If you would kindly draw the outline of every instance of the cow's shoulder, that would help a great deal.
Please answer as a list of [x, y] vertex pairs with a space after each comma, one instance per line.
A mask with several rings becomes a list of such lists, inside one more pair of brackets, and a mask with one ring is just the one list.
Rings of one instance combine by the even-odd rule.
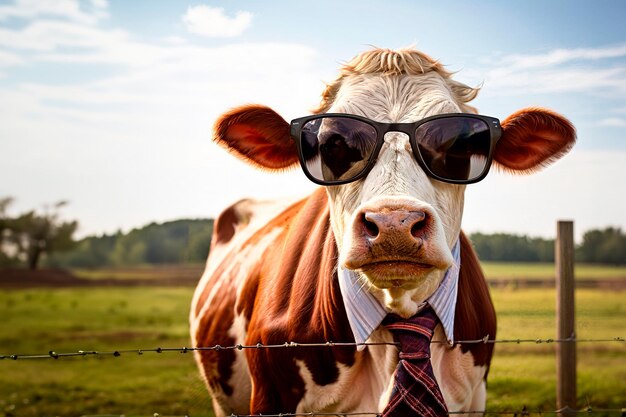
[[[202, 310], [212, 308], [208, 305], [219, 292], [221, 301], [227, 299], [226, 293], [234, 300], [228, 300], [232, 306], [224, 305], [224, 309], [232, 308], [235, 303], [235, 298], [241, 286], [246, 284], [250, 277], [249, 267], [258, 264], [263, 255], [256, 253], [265, 249], [261, 247], [255, 247], [250, 241], [256, 239], [270, 219], [280, 215], [291, 203], [287, 200], [275, 200], [271, 201], [263, 200], [245, 199], [237, 202], [223, 210], [214, 222], [210, 252], [204, 272], [197, 286], [192, 303], [192, 320], [203, 315]], [[214, 314], [220, 315], [225, 313], [221, 311]]]
[[225, 246], [249, 237], [266, 225], [273, 219], [280, 215], [286, 209], [296, 203], [296, 200], [292, 199], [260, 200], [256, 199], [242, 199], [223, 210], [216, 219], [214, 225], [212, 247], [216, 247]]

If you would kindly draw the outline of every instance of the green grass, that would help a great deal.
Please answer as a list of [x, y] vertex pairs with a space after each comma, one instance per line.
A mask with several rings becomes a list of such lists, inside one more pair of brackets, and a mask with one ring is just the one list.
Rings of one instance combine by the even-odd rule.
[[[0, 416], [70, 416], [102, 414], [145, 416], [154, 414], [204, 416], [211, 415], [209, 400], [191, 354], [146, 352], [142, 355], [123, 353], [120, 357], [108, 356], [31, 360], [0, 360]], [[130, 348], [180, 347], [189, 345], [187, 330], [187, 315], [193, 288], [130, 287], [124, 288], [14, 290], [0, 292], [0, 354], [24, 354], [86, 350], [110, 350]], [[525, 406], [530, 410], [553, 410], [555, 406], [555, 375], [554, 344], [498, 344], [490, 372], [487, 407], [491, 410], [520, 410]], [[578, 396], [581, 407], [588, 402], [596, 408], [620, 408], [626, 406], [626, 348], [623, 342], [580, 344], [578, 350]], [[498, 315], [498, 338], [553, 338], [555, 334], [554, 306], [555, 290], [521, 290], [499, 289], [492, 292]], [[576, 299], [578, 335], [582, 338], [626, 337], [624, 292], [610, 292], [595, 290], [578, 290]]]
[[[556, 379], [555, 344], [543, 344], [528, 343], [524, 344], [496, 344], [494, 360], [490, 371], [488, 397], [488, 410], [518, 410], [525, 405], [530, 410], [553, 410], [556, 402]], [[577, 348], [578, 400], [580, 406], [590, 405], [596, 408], [623, 408], [626, 404], [626, 344], [622, 342], [605, 342], [601, 343], [580, 343]], [[556, 333], [555, 310], [555, 290], [534, 289], [521, 291], [503, 290], [491, 291], [498, 315], [498, 339], [545, 339], [554, 338]], [[608, 292], [584, 289], [576, 292], [577, 336], [582, 339], [602, 339], [626, 336], [626, 306], [623, 292]]]
[[[520, 263], [498, 262], [481, 262], [482, 267], [488, 279], [554, 279], [555, 275], [555, 266], [551, 263]], [[592, 280], [603, 279], [626, 279], [626, 267], [622, 266], [594, 265], [590, 264], [576, 264], [574, 271], [576, 279], [588, 279]]]
[[[147, 352], [142, 355], [125, 353], [118, 357], [111, 356], [29, 360], [0, 360], [0, 416], [22, 416], [103, 414], [130, 415], [211, 415], [208, 397], [195, 365], [192, 354]], [[0, 328], [0, 354], [14, 353], [21, 354], [46, 353], [51, 350], [58, 352], [75, 352], [79, 350], [109, 350], [166, 347], [181, 347], [189, 345], [187, 315], [193, 288], [125, 288], [32, 290], [5, 291], [0, 296], [0, 312], [3, 324]]]

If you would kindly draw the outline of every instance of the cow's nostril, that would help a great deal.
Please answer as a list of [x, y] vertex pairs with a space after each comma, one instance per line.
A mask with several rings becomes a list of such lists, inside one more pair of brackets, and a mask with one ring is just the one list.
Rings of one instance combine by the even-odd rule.
[[380, 232], [378, 227], [375, 222], [373, 222], [367, 219], [367, 214], [363, 213], [361, 217], [361, 222], [363, 226], [365, 232], [369, 237], [374, 238], [378, 236]]
[[423, 231], [427, 224], [427, 217], [425, 213], [420, 213], [420, 214], [411, 228], [411, 235], [416, 238], [422, 238], [424, 233], [423, 232]]

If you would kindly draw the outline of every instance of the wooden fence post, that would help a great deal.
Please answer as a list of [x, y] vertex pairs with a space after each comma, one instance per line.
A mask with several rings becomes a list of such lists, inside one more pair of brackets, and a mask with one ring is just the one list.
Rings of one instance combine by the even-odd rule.
[[[557, 339], [575, 339], [575, 314], [574, 291], [575, 287], [574, 276], [574, 252], [573, 221], [559, 221], [557, 225], [557, 235], [555, 245], [555, 253], [557, 288], [556, 306], [557, 320]], [[560, 342], [556, 344], [557, 354], [557, 410], [563, 409], [562, 415], [569, 416], [573, 415], [572, 411], [576, 410], [576, 384], [577, 380], [576, 363], [576, 342]]]

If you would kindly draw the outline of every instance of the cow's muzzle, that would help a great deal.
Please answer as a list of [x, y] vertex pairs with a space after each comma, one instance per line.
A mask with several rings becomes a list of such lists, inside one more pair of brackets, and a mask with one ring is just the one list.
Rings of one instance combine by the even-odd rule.
[[379, 288], [401, 287], [406, 288], [419, 286], [422, 279], [434, 270], [446, 270], [453, 262], [452, 256], [447, 245], [441, 222], [432, 207], [413, 199], [385, 198], [363, 205], [354, 214], [350, 232], [351, 236], [343, 260], [344, 267], [363, 273], [373, 285]]

